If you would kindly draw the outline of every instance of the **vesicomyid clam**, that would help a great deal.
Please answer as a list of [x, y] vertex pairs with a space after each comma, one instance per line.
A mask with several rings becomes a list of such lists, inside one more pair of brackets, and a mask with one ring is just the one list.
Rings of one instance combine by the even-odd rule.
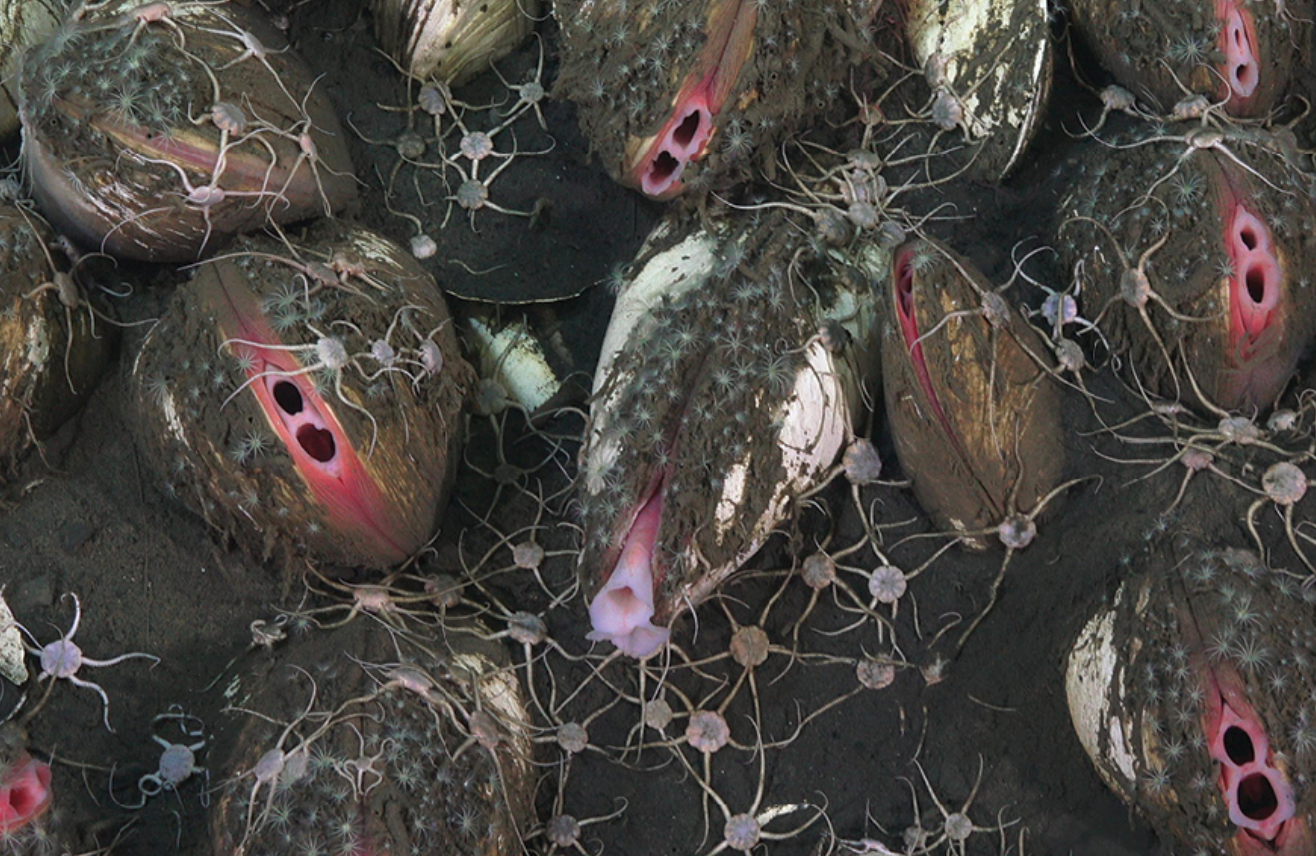
[[1151, 137], [1132, 137], [1119, 150], [1091, 147], [1074, 167], [1079, 177], [1072, 195], [1062, 203], [1059, 242], [1062, 262], [1081, 282], [1086, 317], [1095, 319], [1115, 353], [1124, 355], [1140, 386], [1174, 400], [1204, 397], [1219, 408], [1253, 411], [1270, 406], [1284, 389], [1311, 340], [1316, 298], [1307, 273], [1316, 259], [1316, 215], [1304, 180], [1294, 167], [1286, 132], [1271, 133], [1259, 128], [1220, 132], [1191, 124]]
[[593, 626], [591, 638], [610, 641], [628, 655], [647, 658], [663, 646], [676, 613], [698, 604], [758, 550], [798, 496], [821, 483], [865, 416], [864, 384], [876, 380], [874, 335], [877, 298], [867, 283], [886, 274], [889, 253], [868, 239], [846, 252], [825, 250], [807, 240], [786, 213], [757, 216], [732, 216], [708, 229], [666, 220], [651, 234], [617, 300], [596, 373], [579, 488], [584, 543], [578, 567]]
[[418, 80], [435, 79], [453, 86], [461, 85], [513, 50], [532, 32], [540, 14], [540, 0], [373, 0], [372, 11], [375, 33], [382, 47], [391, 54], [401, 68]]
[[1313, 853], [1312, 824], [1316, 803], [1307, 787], [1316, 762], [1316, 634], [1312, 627], [1311, 606], [1298, 579], [1264, 567], [1250, 551], [1209, 549], [1185, 535], [1153, 544], [1143, 566], [1087, 624], [1069, 655], [1066, 682], [1070, 712], [1080, 740], [1106, 784], [1141, 812], [1161, 835], [1197, 852], [1250, 856], [1295, 856]]
[[944, 131], [961, 130], [975, 148], [971, 171], [995, 181], [1004, 177], [1017, 163], [1036, 132], [1046, 111], [1053, 75], [1048, 0], [961, 0], [950, 5], [936, 0], [908, 0], [906, 11], [906, 28], [915, 57], [934, 93], [930, 108], [932, 122]]
[[24, 57], [21, 75], [24, 164], [38, 204], [56, 226], [81, 242], [120, 257], [157, 261], [193, 261], [235, 233], [337, 211], [355, 198], [355, 182], [343, 134], [327, 98], [301, 59], [286, 46], [280, 34], [251, 8], [225, 3], [147, 3], [113, 0], [80, 20], [71, 21]]
[[1152, 100], [1164, 114], [1185, 98], [1200, 94], [1223, 105], [1225, 110], [1235, 116], [1263, 117], [1278, 105], [1312, 37], [1311, 25], [1316, 7], [1310, 0], [1280, 0], [1276, 2], [1250, 2], [1246, 0], [1187, 0], [1183, 2], [1130, 4], [1124, 0], [1072, 0], [1069, 7], [1075, 26], [1116, 80], [1140, 98]]
[[613, 178], [654, 198], [665, 199], [680, 194], [695, 173], [702, 173], [706, 187], [715, 176], [733, 174], [753, 163], [755, 152], [764, 152], [771, 170], [778, 142], [831, 107], [864, 47], [849, 2], [806, 0], [793, 3], [765, 3], [758, 0], [660, 0], [644, 3], [621, 3], [598, 0], [558, 0], [554, 9], [563, 31], [563, 62], [556, 91], [578, 104], [583, 132]]
[[260, 660], [230, 684], [228, 718], [218, 729], [209, 757], [217, 759], [215, 804], [209, 813], [214, 853], [235, 856], [280, 852], [345, 852], [367, 856], [414, 853], [513, 856], [524, 853], [523, 836], [533, 824], [536, 775], [529, 717], [517, 678], [500, 643], [481, 640], [487, 629], [449, 617], [439, 639], [414, 627], [404, 634], [371, 620], [356, 620], [334, 630], [288, 639], [275, 658]]
[[70, 273], [53, 265], [59, 251], [52, 248], [54, 237], [48, 226], [36, 215], [14, 206], [0, 206], [0, 466], [7, 466], [33, 442], [50, 435], [72, 416], [92, 392], [108, 359], [115, 336], [113, 328], [96, 320]]
[[6, 138], [20, 129], [18, 110], [18, 81], [21, 58], [26, 48], [49, 37], [59, 26], [65, 14], [65, 4], [57, 0], [0, 0], [0, 138]]
[[133, 369], [140, 442], [170, 490], [218, 528], [263, 557], [289, 547], [318, 560], [383, 568], [404, 560], [431, 538], [458, 461], [459, 413], [471, 385], [471, 370], [461, 357], [446, 305], [434, 281], [404, 249], [366, 230], [326, 227], [318, 238], [296, 247], [267, 239], [242, 239], [232, 252], [197, 267], [191, 283], [179, 290], [166, 314], [144, 342]]
[[1059, 483], [1063, 462], [1062, 431], [1058, 392], [1048, 372], [1047, 350], [1043, 341], [972, 265], [935, 240], [917, 239], [898, 247], [892, 260], [888, 315], [893, 321], [883, 340], [882, 361], [888, 421], [900, 461], [923, 508], [944, 527], [959, 533], [979, 533], [965, 537], [965, 545], [983, 549], [990, 543], [983, 533], [1015, 512], [1028, 512]]

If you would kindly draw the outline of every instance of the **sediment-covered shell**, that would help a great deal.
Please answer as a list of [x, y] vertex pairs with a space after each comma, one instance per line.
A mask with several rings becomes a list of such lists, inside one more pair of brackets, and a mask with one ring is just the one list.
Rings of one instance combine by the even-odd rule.
[[1060, 480], [1063, 463], [1062, 428], [1058, 392], [1047, 370], [1047, 349], [1039, 336], [969, 262], [932, 239], [916, 239], [898, 247], [892, 260], [887, 299], [889, 324], [882, 343], [882, 364], [888, 422], [899, 458], [923, 507], [943, 528], [962, 533], [980, 533], [965, 538], [965, 545], [981, 549], [991, 542], [982, 532], [1001, 523], [1010, 513], [1030, 511]]
[[51, 268], [59, 252], [50, 248], [54, 237], [47, 224], [36, 215], [14, 206], [0, 206], [0, 463], [9, 464], [34, 441], [52, 434], [79, 409], [95, 387], [107, 362], [115, 338], [113, 327], [97, 322], [67, 270]]
[[481, 0], [475, 3], [464, 0], [373, 0], [372, 7], [375, 34], [381, 45], [407, 73], [419, 80], [435, 79], [453, 86], [461, 85], [513, 50], [530, 35], [540, 15], [540, 0]]
[[281, 35], [252, 8], [226, 3], [146, 3], [117, 0], [63, 26], [52, 38], [25, 54], [20, 80], [24, 164], [37, 202], [54, 224], [77, 240], [117, 256], [154, 261], [192, 261], [233, 235], [271, 222], [286, 223], [336, 211], [355, 198], [355, 183], [343, 133], [326, 96], [303, 61], [288, 48]]
[[889, 254], [875, 242], [863, 242], [845, 255], [811, 246], [785, 214], [730, 217], [710, 229], [669, 219], [651, 234], [617, 300], [596, 373], [578, 492], [584, 539], [578, 567], [594, 628], [592, 638], [609, 640], [631, 656], [647, 657], [662, 647], [676, 613], [698, 604], [760, 548], [797, 497], [820, 484], [864, 417], [863, 386], [875, 380], [873, 334], [877, 301], [867, 282], [885, 276]]
[[1131, 4], [1125, 0], [1072, 0], [1068, 7], [1075, 27], [1103, 64], [1122, 85], [1166, 114], [1182, 99], [1198, 94], [1223, 104], [1226, 111], [1236, 116], [1257, 117], [1266, 115], [1279, 104], [1298, 65], [1310, 53], [1311, 25], [1316, 8], [1310, 0], [1280, 0], [1276, 2], [1250, 2], [1246, 0], [1188, 0], [1184, 2]]
[[1284, 389], [1312, 336], [1316, 297], [1309, 272], [1316, 260], [1316, 215], [1304, 180], [1293, 165], [1299, 157], [1288, 133], [1249, 128], [1222, 132], [1182, 124], [1153, 136], [1143, 133], [1121, 140], [1121, 149], [1093, 146], [1075, 161], [1076, 184], [1060, 208], [1059, 247], [1064, 268], [1080, 279], [1085, 317], [1095, 319], [1116, 354], [1122, 355], [1141, 386], [1173, 400], [1198, 398], [1198, 390], [1218, 407], [1253, 411], [1270, 406]]
[[432, 535], [455, 473], [461, 432], [457, 417], [471, 385], [471, 371], [460, 355], [450, 317], [435, 282], [404, 249], [369, 231], [328, 225], [304, 244], [293, 246], [262, 238], [242, 239], [229, 254], [199, 266], [144, 342], [132, 370], [139, 441], [167, 488], [210, 522], [261, 556], [292, 548], [319, 560], [381, 568], [407, 559]]
[[6, 138], [18, 131], [20, 127], [18, 107], [19, 98], [17, 85], [21, 58], [25, 49], [44, 40], [58, 28], [66, 13], [65, 4], [57, 0], [0, 0], [0, 138]]
[[399, 634], [378, 622], [357, 620], [335, 630], [290, 638], [273, 658], [258, 661], [230, 686], [229, 717], [218, 725], [209, 758], [220, 760], [210, 776], [219, 785], [209, 814], [213, 852], [241, 856], [272, 852], [432, 853], [507, 856], [523, 853], [522, 837], [533, 824], [536, 775], [529, 717], [517, 678], [501, 645], [475, 637], [484, 628], [451, 620], [439, 639], [416, 633]]
[[971, 172], [998, 181], [1016, 165], [1041, 124], [1050, 95], [1052, 72], [1052, 50], [1047, 0], [1015, 2], [1004, 0], [963, 0], [949, 5], [935, 0], [910, 0], [905, 13], [906, 28], [914, 56], [932, 89], [931, 118], [943, 131], [962, 130], [969, 143], [976, 145]]
[[1089, 621], [1068, 656], [1066, 683], [1070, 712], [1080, 740], [1106, 784], [1137, 809], [1166, 840], [1174, 839], [1192, 851], [1247, 856], [1311, 854], [1316, 796], [1307, 786], [1316, 763], [1316, 665], [1316, 640], [1310, 599], [1298, 580], [1281, 571], [1267, 570], [1250, 550], [1208, 549], [1195, 538], [1177, 536], [1152, 545], [1137, 571]]
[[[688, 2], [615, 3], [598, 0], [559, 0], [554, 9], [563, 31], [562, 67], [555, 91], [579, 106], [581, 128], [612, 178], [651, 197], [665, 199], [677, 195], [697, 176], [705, 187], [747, 171], [761, 152], [770, 172], [778, 142], [838, 104], [842, 85], [866, 46], [855, 34], [851, 4], [834, 0], [806, 0], [794, 3], [764, 3], [753, 0], [692, 0]], [[848, 45], [837, 40], [837, 33], [849, 32]]]

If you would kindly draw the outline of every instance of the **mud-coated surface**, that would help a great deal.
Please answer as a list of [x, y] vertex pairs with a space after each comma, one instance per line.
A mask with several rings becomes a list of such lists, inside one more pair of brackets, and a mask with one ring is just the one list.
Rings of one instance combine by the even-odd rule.
[[[1246, 520], [1256, 494], [1210, 471], [1197, 472], [1167, 517], [1188, 469], [1178, 462], [1152, 473], [1176, 451], [1170, 426], [1145, 416], [1147, 407], [1105, 367], [1083, 374], [1091, 402], [1073, 386], [1061, 387], [1066, 479], [1078, 480], [1037, 517], [1037, 541], [1010, 557], [993, 610], [962, 640], [990, 599], [1005, 553], [967, 553], [937, 534], [905, 486], [880, 412], [873, 431], [890, 482], [852, 490], [843, 477], [821, 492], [737, 579], [675, 626], [673, 655], [639, 668], [587, 643], [585, 605], [574, 589], [577, 534], [568, 494], [583, 425], [569, 410], [528, 430], [519, 414], [469, 418], [467, 451], [442, 531], [412, 572], [474, 578], [454, 612], [480, 612], [496, 630], [522, 609], [543, 615], [553, 645], [517, 632], [503, 639], [533, 698], [540, 821], [565, 812], [585, 823], [578, 841], [590, 853], [691, 854], [719, 849], [730, 815], [760, 816], [770, 853], [812, 854], [867, 839], [868, 852], [959, 852], [942, 834], [946, 815], [964, 810], [973, 824], [964, 852], [1149, 856], [1169, 847], [1102, 785], [1072, 731], [1064, 694], [1064, 663], [1069, 646], [1150, 539], [1184, 526], [1211, 533], [1220, 547], [1253, 547]], [[161, 659], [82, 669], [109, 697], [109, 732], [95, 691], [60, 681], [27, 729], [36, 756], [56, 759], [51, 827], [79, 854], [118, 839], [115, 854], [214, 853], [207, 818], [210, 791], [238, 774], [209, 740], [197, 750], [198, 774], [137, 808], [137, 778], [155, 769], [162, 749], [151, 736], [178, 737], [152, 720], [175, 706], [203, 720], [208, 735], [239, 727], [248, 714], [224, 711], [230, 677], [251, 669], [270, 674], [284, 644], [254, 645], [250, 623], [285, 615], [289, 634], [317, 632], [295, 614], [351, 600], [343, 585], [302, 577], [302, 566], [263, 567], [228, 546], [163, 491], [131, 437], [129, 372], [143, 333], [127, 333], [114, 363], [84, 412], [22, 465], [0, 511], [0, 582], [14, 615], [45, 645], [71, 625], [75, 592], [83, 610], [75, 641], [91, 659], [145, 651]], [[591, 370], [610, 308], [609, 274], [628, 263], [662, 209], [617, 186], [589, 159], [568, 104], [543, 102], [544, 130], [531, 109], [495, 137], [498, 152], [520, 151], [513, 162], [482, 171], [493, 203], [537, 218], [455, 208], [440, 229], [460, 175], [401, 161], [392, 142], [409, 127], [430, 140], [421, 160], [438, 165], [433, 116], [408, 106], [408, 88], [377, 52], [356, 2], [298, 3], [290, 32], [343, 116], [362, 186], [363, 205], [351, 217], [407, 243], [417, 228], [388, 209], [406, 210], [439, 244], [429, 267], [450, 294], [538, 301], [580, 295], [530, 310], [585, 374]], [[1090, 126], [1101, 106], [1061, 70], [1053, 112], [1031, 157], [1003, 187], [949, 182], [908, 200], [916, 212], [952, 203], [927, 229], [1003, 284], [1021, 250], [1047, 245], [1065, 175], [1080, 111]], [[106, 276], [135, 286], [132, 298], [104, 301], [126, 321], [157, 317], [179, 277], [163, 270], [125, 267]], [[473, 106], [464, 116], [489, 130], [515, 109], [517, 95], [489, 74], [455, 96]], [[1250, 486], [1281, 452], [1221, 443], [1217, 466]], [[1273, 566], [1303, 572], [1273, 506], [1263, 502], [1254, 514]], [[723, 715], [731, 741], [708, 756], [686, 742], [693, 711]], [[906, 573], [909, 588], [894, 607], [872, 603], [867, 576], [886, 560]], [[767, 658], [748, 671], [729, 655], [733, 632], [753, 625], [767, 631]], [[816, 593], [792, 569], [820, 548], [836, 561], [838, 582]], [[540, 42], [532, 41], [498, 67], [510, 83], [538, 73]], [[1067, 274], [1044, 252], [1028, 263], [1030, 277], [1058, 288]], [[1179, 434], [1216, 447], [1215, 420], [1183, 416]], [[1038, 306], [1045, 292], [1016, 278], [1009, 299]], [[660, 697], [675, 714], [644, 727], [642, 704]], [[545, 24], [543, 82], [555, 73], [553, 27]], [[556, 739], [567, 722], [586, 727], [587, 748]], [[378, 621], [343, 605], [317, 620]], [[523, 829], [532, 852], [551, 849], [544, 828]], [[18, 701], [20, 691], [0, 680], [0, 715]], [[893, 667], [890, 685], [869, 690], [857, 678], [872, 678]], [[306, 688], [291, 685], [280, 711], [295, 710]], [[1276, 438], [1283, 449], [1305, 448], [1299, 434]], [[1144, 419], [1113, 434], [1100, 431], [1141, 414]], [[26, 714], [46, 691], [29, 686]], [[379, 188], [397, 188], [388, 206]]]

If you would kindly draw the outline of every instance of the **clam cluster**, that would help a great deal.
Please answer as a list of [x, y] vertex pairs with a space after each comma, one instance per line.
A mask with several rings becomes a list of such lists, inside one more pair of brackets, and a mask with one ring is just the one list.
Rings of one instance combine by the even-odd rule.
[[[539, 839], [548, 851], [587, 850], [559, 795], [543, 824], [543, 744], [571, 755], [670, 752], [726, 815], [722, 853], [788, 837], [767, 824], [822, 809], [804, 802], [764, 806], [764, 752], [796, 738], [733, 735], [724, 710], [744, 685], [761, 713], [755, 669], [774, 654], [812, 665], [843, 663], [860, 688], [799, 713], [794, 728], [907, 669], [935, 685], [996, 602], [1008, 569], [1103, 440], [1172, 450], [1152, 471], [1188, 469], [1171, 509], [1194, 516], [1193, 476], [1221, 478], [1220, 506], [1242, 501], [1238, 531], [1196, 532], [1167, 513], [1119, 571], [1070, 650], [1064, 682], [1076, 735], [1104, 783], [1166, 839], [1205, 853], [1311, 853], [1316, 714], [1309, 522], [1293, 518], [1306, 492], [1311, 403], [1293, 396], [1263, 431], [1253, 420], [1282, 402], [1313, 345], [1316, 175], [1289, 92], [1312, 36], [1310, 1], [1187, 0], [1162, 6], [1071, 0], [1068, 87], [1108, 74], [1096, 118], [1049, 124], [1071, 156], [1030, 162], [1058, 74], [1053, 5], [1039, 0], [780, 0], [373, 1], [368, 21], [316, 30], [324, 40], [365, 40], [408, 100], [390, 111], [406, 129], [384, 142], [341, 120], [348, 96], [299, 55], [285, 21], [246, 3], [104, 0], [66, 11], [33, 2], [10, 45], [29, 45], [5, 84], [17, 107], [24, 183], [0, 181], [0, 471], [10, 477], [89, 400], [107, 367], [142, 486], [183, 509], [223, 555], [306, 585], [303, 601], [250, 624], [251, 642], [214, 679], [224, 695], [206, 737], [181, 710], [155, 717], [183, 730], [157, 769], [106, 791], [127, 811], [206, 772], [194, 754], [204, 746], [216, 771], [205, 835], [220, 854], [517, 853]], [[589, 284], [556, 283], [537, 293], [576, 298], [554, 307], [448, 304], [449, 274], [483, 275], [434, 241], [450, 224], [518, 255], [517, 232], [476, 232], [475, 211], [522, 215], [546, 230], [551, 205], [524, 212], [489, 203], [489, 184], [526, 152], [517, 121], [561, 122], [549, 88], [579, 128], [599, 171], [626, 188], [644, 243], [616, 267], [596, 361], [565, 334]], [[0, 730], [0, 853], [43, 853], [67, 819], [45, 756], [26, 733], [61, 680], [108, 695], [76, 672], [120, 660], [84, 657], [71, 631], [44, 646], [0, 601], [0, 655], [39, 662], [40, 698]], [[1000, 239], [1014, 224], [960, 228], [992, 184], [1025, 170], [1050, 173], [1038, 202], [1057, 261], [1041, 275]], [[781, 531], [782, 578], [812, 589], [785, 645], [766, 610], [753, 626], [735, 619], [726, 585]], [[911, 582], [944, 556], [997, 568], [989, 599], [975, 618], [936, 591], [937, 629], [900, 606]], [[849, 629], [874, 628], [885, 651], [805, 652], [805, 620], [826, 592]], [[916, 821], [905, 833], [905, 854], [964, 853], [974, 832], [1006, 833], [971, 819], [977, 784], [959, 812], [940, 802], [941, 840]], [[728, 745], [758, 755], [760, 783], [749, 813], [734, 812], [712, 786], [714, 753]], [[392, 191], [402, 167], [462, 175], [444, 197], [407, 208]], [[694, 674], [724, 659], [745, 670], [703, 698], [653, 677], [655, 662]], [[726, 651], [696, 660], [697, 622], [713, 600], [734, 623]], [[493, 64], [540, 31], [534, 80], [513, 84]], [[832, 518], [836, 496], [860, 519], [855, 543], [807, 529], [808, 515]], [[637, 707], [625, 748], [588, 737], [592, 717]], [[396, 149], [392, 175], [360, 176], [351, 159], [357, 143]], [[459, 495], [445, 521], [459, 471], [489, 462], [492, 497]], [[582, 724], [564, 718], [596, 676], [610, 695]], [[493, 66], [504, 100], [453, 93]], [[550, 638], [545, 613], [570, 608], [574, 648]], [[593, 670], [581, 686], [561, 692], [549, 661]], [[373, 228], [397, 215], [417, 229], [410, 248]], [[889, 558], [907, 543], [933, 545], [917, 570]], [[516, 457], [528, 436], [553, 448], [534, 466]], [[929, 663], [899, 648], [911, 621]], [[578, 398], [561, 380], [593, 365]], [[873, 838], [846, 844], [855, 852], [895, 852]], [[466, 534], [489, 551], [472, 567]], [[554, 579], [550, 555], [571, 566]]]

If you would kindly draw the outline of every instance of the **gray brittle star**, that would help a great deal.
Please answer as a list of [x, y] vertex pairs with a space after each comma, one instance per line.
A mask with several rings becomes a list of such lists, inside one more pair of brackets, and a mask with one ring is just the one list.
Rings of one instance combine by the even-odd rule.
[[159, 657], [144, 653], [134, 652], [103, 660], [86, 657], [73, 639], [80, 625], [81, 613], [80, 600], [76, 594], [70, 593], [65, 597], [72, 597], [75, 604], [75, 614], [73, 622], [68, 632], [55, 641], [40, 647], [34, 635], [25, 627], [15, 621], [0, 630], [15, 626], [33, 643], [25, 646], [30, 654], [39, 658], [41, 669], [37, 681], [51, 680], [45, 695], [27, 717], [34, 715], [48, 699], [56, 681], [63, 679], [78, 687], [95, 691], [101, 698], [103, 705], [103, 721], [107, 730], [114, 732], [108, 721], [109, 699], [103, 688], [97, 683], [79, 678], [78, 673], [83, 666], [100, 668], [115, 665], [130, 659], [150, 659], [153, 665], [160, 663]]

